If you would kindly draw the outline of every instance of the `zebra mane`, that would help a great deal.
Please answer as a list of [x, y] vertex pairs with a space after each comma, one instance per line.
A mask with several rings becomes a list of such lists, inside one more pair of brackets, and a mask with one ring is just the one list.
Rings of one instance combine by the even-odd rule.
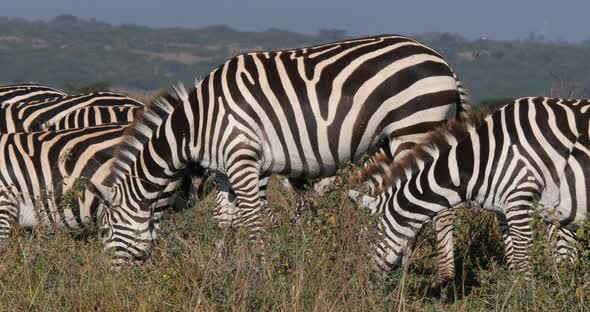
[[432, 156], [432, 151], [444, 147], [448, 147], [450, 142], [454, 140], [460, 141], [468, 135], [470, 130], [477, 127], [482, 124], [485, 118], [490, 115], [490, 112], [479, 110], [472, 110], [464, 113], [458, 118], [454, 118], [448, 121], [445, 125], [438, 128], [428, 134], [421, 143], [417, 145], [395, 161], [382, 154], [378, 155], [356, 176], [351, 179], [351, 184], [356, 185], [364, 184], [368, 185], [374, 196], [393, 185], [402, 177], [406, 177], [406, 171], [417, 167], [418, 161], [427, 159]]
[[154, 132], [157, 132], [159, 128], [174, 109], [188, 95], [183, 85], [173, 86], [174, 92], [169, 92], [162, 90], [159, 91], [152, 101], [148, 102], [141, 111], [136, 114], [134, 119], [125, 130], [123, 136], [123, 140], [115, 149], [113, 162], [110, 173], [103, 183], [106, 186], [110, 187], [127, 172]]

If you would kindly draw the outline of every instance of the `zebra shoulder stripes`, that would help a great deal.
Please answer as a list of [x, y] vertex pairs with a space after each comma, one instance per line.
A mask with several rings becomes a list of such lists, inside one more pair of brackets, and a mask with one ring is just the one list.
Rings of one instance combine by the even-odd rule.
[[10, 104], [20, 102], [32, 101], [36, 101], [55, 98], [61, 97], [66, 95], [65, 93], [56, 89], [47, 86], [36, 84], [18, 84], [12, 85], [0, 86], [0, 104]]
[[[528, 256], [531, 242], [530, 213], [536, 201], [541, 200], [547, 212], [557, 218], [563, 226], [570, 227], [573, 221], [586, 219], [587, 203], [584, 192], [577, 193], [585, 199], [571, 202], [557, 200], [567, 197], [567, 193], [584, 186], [585, 173], [578, 173], [576, 181], [564, 183], [560, 176], [568, 166], [583, 167], [579, 157], [572, 157], [572, 149], [588, 135], [588, 112], [590, 102], [586, 100], [569, 100], [545, 98], [523, 98], [505, 106], [487, 118], [477, 127], [470, 124], [450, 132], [444, 131], [433, 135], [431, 142], [418, 147], [404, 161], [396, 163], [385, 170], [378, 164], [365, 171], [361, 179], [363, 182], [368, 176], [381, 175], [385, 189], [376, 198], [362, 197], [364, 205], [381, 214], [383, 239], [377, 247], [375, 260], [379, 267], [386, 269], [397, 266], [402, 257], [404, 249], [426, 221], [462, 202], [471, 201], [487, 209], [499, 211], [506, 215], [514, 250], [510, 256], [512, 269], [528, 271]], [[556, 209], [562, 214], [553, 214]]]
[[173, 103], [174, 109], [166, 120], [151, 133], [148, 128], [137, 123], [141, 129], [127, 139], [123, 150], [129, 150], [116, 162], [113, 176], [100, 191], [102, 196], [117, 207], [113, 212], [126, 217], [109, 220], [111, 231], [105, 242], [119, 260], [141, 258], [146, 254], [149, 244], [134, 244], [148, 238], [135, 233], [149, 233], [151, 200], [181, 171], [190, 163], [196, 163], [205, 168], [227, 174], [241, 212], [240, 224], [248, 227], [255, 238], [262, 229], [261, 222], [260, 179], [276, 173], [298, 178], [313, 178], [333, 175], [341, 163], [359, 160], [366, 152], [376, 150], [384, 139], [397, 139], [409, 143], [418, 141], [426, 132], [441, 124], [450, 110], [461, 102], [456, 79], [447, 62], [432, 49], [407, 37], [391, 35], [344, 41], [294, 50], [248, 53], [236, 56], [217, 68], [188, 93], [181, 91]]

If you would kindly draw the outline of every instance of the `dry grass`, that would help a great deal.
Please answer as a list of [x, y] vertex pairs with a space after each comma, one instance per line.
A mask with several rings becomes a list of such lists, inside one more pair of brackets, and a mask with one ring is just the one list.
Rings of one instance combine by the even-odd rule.
[[[67, 234], [18, 233], [0, 257], [0, 310], [15, 311], [43, 310], [56, 311], [80, 310], [133, 311], [267, 311], [271, 310], [288, 311], [462, 311], [481, 310], [520, 311], [588, 310], [590, 293], [590, 264], [584, 260], [574, 268], [564, 269], [555, 265], [549, 256], [542, 237], [538, 237], [535, 253], [535, 275], [533, 281], [525, 281], [519, 276], [507, 271], [502, 254], [502, 248], [493, 216], [472, 210], [460, 211], [457, 226], [457, 250], [459, 274], [456, 281], [445, 289], [441, 298], [430, 298], [423, 295], [431, 274], [433, 252], [431, 235], [423, 235], [412, 264], [407, 273], [397, 271], [384, 279], [371, 274], [365, 255], [369, 250], [370, 235], [365, 229], [375, 222], [362, 212], [348, 207], [344, 191], [337, 191], [320, 198], [313, 198], [314, 209], [304, 212], [300, 224], [289, 224], [289, 206], [294, 199], [276, 183], [271, 183], [270, 201], [279, 218], [278, 226], [267, 231], [264, 246], [248, 242], [242, 232], [224, 231], [216, 228], [211, 219], [213, 196], [197, 204], [194, 208], [172, 216], [163, 226], [162, 236], [148, 263], [114, 273], [109, 270], [108, 256], [102, 252], [102, 246], [95, 240], [75, 240]], [[259, 256], [265, 254], [266, 263], [262, 265]]]

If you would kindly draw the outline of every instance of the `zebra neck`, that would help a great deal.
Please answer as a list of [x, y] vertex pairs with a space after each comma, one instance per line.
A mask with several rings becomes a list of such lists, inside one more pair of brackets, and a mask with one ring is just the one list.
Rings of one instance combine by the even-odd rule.
[[[442, 149], [434, 148], [429, 151], [429, 157], [417, 159], [412, 168], [406, 169], [406, 178], [401, 178], [386, 192], [382, 196], [381, 202], [385, 203], [384, 208], [394, 216], [399, 216], [399, 222], [404, 223], [404, 219], [411, 218], [414, 223], [421, 224], [428, 221], [441, 212], [456, 206], [466, 200], [461, 183], [460, 165], [462, 156], [457, 151], [457, 144], [448, 149]], [[419, 226], [414, 229], [419, 230]]]

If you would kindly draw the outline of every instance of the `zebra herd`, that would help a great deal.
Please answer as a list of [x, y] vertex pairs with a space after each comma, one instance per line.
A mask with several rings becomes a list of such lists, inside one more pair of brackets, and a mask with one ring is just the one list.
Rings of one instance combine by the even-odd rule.
[[185, 189], [191, 175], [198, 180], [214, 172], [218, 195], [215, 217], [220, 224], [246, 228], [252, 240], [264, 240], [264, 219], [273, 219], [266, 202], [266, 188], [271, 174], [285, 175], [296, 189], [310, 179], [334, 176], [338, 168], [349, 162], [358, 163], [369, 154], [357, 181], [367, 186], [371, 194], [349, 191], [351, 201], [379, 216], [381, 239], [372, 258], [379, 269], [392, 270], [411, 255], [412, 241], [424, 224], [433, 219], [438, 241], [437, 266], [432, 286], [439, 287], [454, 277], [452, 224], [454, 207], [468, 203], [496, 212], [502, 227], [509, 268], [527, 273], [532, 242], [531, 217], [541, 204], [549, 238], [557, 236], [556, 257], [575, 261], [575, 228], [586, 219], [590, 145], [590, 101], [536, 97], [519, 99], [488, 115], [472, 112], [466, 90], [444, 58], [431, 48], [411, 38], [397, 35], [382, 35], [290, 50], [245, 53], [231, 58], [187, 90], [181, 84], [147, 105], [120, 94], [103, 92], [73, 96], [42, 85], [14, 85], [0, 88], [0, 192], [0, 240], [5, 242], [15, 225], [30, 227], [45, 224], [82, 232], [93, 222], [106, 249], [112, 252], [114, 266], [144, 260], [157, 236], [162, 216], [173, 205], [176, 189]]

